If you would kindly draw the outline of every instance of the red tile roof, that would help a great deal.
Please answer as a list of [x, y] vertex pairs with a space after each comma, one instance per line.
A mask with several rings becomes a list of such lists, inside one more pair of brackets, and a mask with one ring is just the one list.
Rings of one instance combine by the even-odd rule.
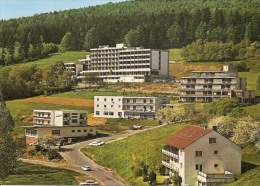
[[205, 129], [202, 127], [195, 126], [189, 125], [188, 126], [179, 131], [170, 137], [164, 140], [163, 142], [172, 146], [176, 147], [180, 149], [182, 149], [189, 145], [209, 132], [213, 130], [211, 129]]

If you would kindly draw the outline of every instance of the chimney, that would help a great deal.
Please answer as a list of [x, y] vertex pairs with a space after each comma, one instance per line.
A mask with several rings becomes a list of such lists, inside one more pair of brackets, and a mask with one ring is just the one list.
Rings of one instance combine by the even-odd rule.
[[204, 124], [204, 130], [208, 129], [207, 128], [206, 124], [205, 126]]
[[213, 130], [217, 132], [217, 126], [213, 126]]

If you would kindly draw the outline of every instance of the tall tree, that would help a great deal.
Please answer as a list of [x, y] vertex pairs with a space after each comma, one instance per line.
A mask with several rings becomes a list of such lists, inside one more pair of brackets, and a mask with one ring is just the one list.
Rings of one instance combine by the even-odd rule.
[[15, 146], [15, 143], [12, 136], [12, 132], [15, 124], [12, 118], [8, 109], [7, 108], [5, 103], [2, 98], [2, 94], [0, 90], [0, 176], [1, 180], [5, 180], [15, 169], [17, 162], [17, 158]]
[[64, 36], [60, 44], [60, 51], [64, 51], [71, 50], [72, 48], [72, 34], [69, 32], [67, 32]]

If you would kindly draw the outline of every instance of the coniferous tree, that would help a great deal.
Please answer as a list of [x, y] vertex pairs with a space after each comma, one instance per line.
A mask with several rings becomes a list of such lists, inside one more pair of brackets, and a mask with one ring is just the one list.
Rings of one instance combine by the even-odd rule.
[[11, 116], [9, 111], [6, 106], [5, 103], [2, 98], [2, 94], [0, 90], [0, 179], [4, 181], [15, 169], [17, 163], [17, 159], [15, 145], [12, 135], [13, 128], [14, 126], [14, 122]]

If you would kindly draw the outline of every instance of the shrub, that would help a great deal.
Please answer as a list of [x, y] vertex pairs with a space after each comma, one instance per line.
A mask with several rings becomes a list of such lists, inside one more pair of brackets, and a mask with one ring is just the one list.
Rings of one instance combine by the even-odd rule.
[[59, 159], [60, 160], [63, 158], [61, 156], [56, 150], [52, 149], [50, 150], [48, 150], [47, 155], [48, 160]]

